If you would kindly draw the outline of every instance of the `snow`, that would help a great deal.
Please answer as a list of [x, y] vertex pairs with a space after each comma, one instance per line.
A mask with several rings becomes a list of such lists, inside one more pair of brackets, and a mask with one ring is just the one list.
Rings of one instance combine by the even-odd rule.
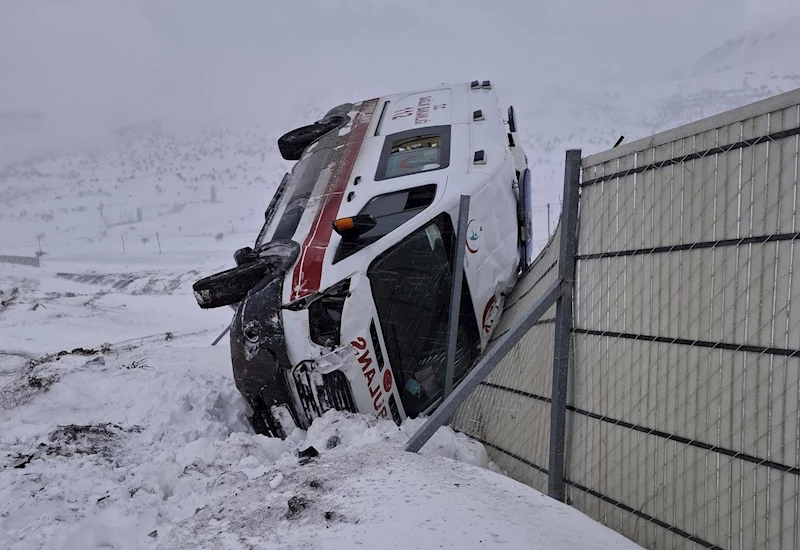
[[[246, 423], [244, 405], [230, 378], [227, 346], [210, 347], [213, 330], [113, 345], [104, 352], [88, 349], [2, 367], [2, 389], [19, 391], [30, 379], [51, 380], [49, 389], [36, 391], [27, 401], [0, 410], [0, 547], [25, 549], [126, 548], [235, 548], [348, 548], [375, 545], [385, 548], [490, 547], [505, 545], [514, 548], [638, 548], [634, 544], [569, 507], [499, 474], [481, 444], [443, 427], [418, 456], [403, 451], [403, 445], [423, 421], [410, 421], [400, 428], [387, 420], [329, 410], [306, 431], [296, 430], [285, 441], [253, 434]], [[321, 454], [307, 461], [298, 459], [297, 451], [312, 446]], [[188, 282], [179, 294], [190, 300]]]

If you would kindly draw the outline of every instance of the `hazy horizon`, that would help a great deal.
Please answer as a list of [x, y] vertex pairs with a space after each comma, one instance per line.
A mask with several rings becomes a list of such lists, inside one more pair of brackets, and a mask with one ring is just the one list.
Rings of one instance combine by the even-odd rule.
[[439, 83], [492, 77], [523, 100], [536, 87], [615, 87], [661, 79], [736, 35], [770, 21], [800, 14], [800, 4], [789, 0], [673, 1], [668, 8], [634, 0], [582, 1], [567, 3], [459, 0], [438, 1], [418, 9], [356, 0], [311, 0], [301, 4], [244, 2], [228, 5], [207, 1], [109, 3], [98, 0], [67, 2], [53, 0], [29, 3], [0, 0], [0, 112], [26, 110], [44, 113], [56, 133], [60, 129], [77, 139], [98, 131], [157, 118], [189, 123], [292, 122], [306, 105], [325, 110], [333, 104]]

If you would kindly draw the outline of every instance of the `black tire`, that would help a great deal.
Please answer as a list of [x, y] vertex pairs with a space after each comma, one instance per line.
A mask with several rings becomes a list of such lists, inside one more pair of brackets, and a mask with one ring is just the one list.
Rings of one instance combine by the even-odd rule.
[[294, 161], [299, 160], [306, 148], [319, 139], [340, 125], [343, 121], [342, 117], [335, 116], [328, 117], [317, 123], [299, 128], [293, 130], [285, 134], [278, 139], [278, 147], [282, 157], [286, 160]]
[[239, 266], [204, 278], [194, 283], [193, 288], [196, 301], [201, 308], [206, 309], [227, 306], [237, 303], [244, 299], [250, 290], [270, 274], [271, 263], [264, 261], [256, 261], [256, 262]]

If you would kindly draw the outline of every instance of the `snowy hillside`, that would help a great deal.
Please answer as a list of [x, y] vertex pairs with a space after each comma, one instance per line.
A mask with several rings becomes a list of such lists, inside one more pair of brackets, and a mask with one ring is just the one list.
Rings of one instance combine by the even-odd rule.
[[[178, 131], [158, 122], [129, 126], [89, 152], [48, 154], [0, 166], [0, 232], [14, 237], [3, 239], [0, 253], [30, 254], [39, 246], [35, 236], [44, 233], [44, 247], [48, 254], [77, 243], [90, 244], [97, 253], [121, 253], [123, 237], [127, 254], [157, 252], [156, 232], [164, 249], [179, 250], [182, 239], [199, 235], [211, 240], [221, 233], [237, 241], [226, 250], [250, 244], [261, 224], [263, 211], [277, 183], [289, 166], [276, 151], [276, 139], [290, 127], [237, 126]], [[519, 129], [531, 164], [540, 212], [536, 228], [540, 245], [546, 241], [546, 204], [550, 202], [555, 222], [562, 185], [564, 150], [577, 146], [588, 155], [611, 147], [621, 134], [629, 141], [799, 87], [800, 73], [793, 54], [800, 49], [800, 34], [794, 32], [800, 19], [794, 18], [732, 38], [694, 61], [664, 72], [674, 78], [621, 87], [612, 82], [588, 81], [582, 87], [566, 88], [545, 80], [521, 87], [511, 82], [497, 82], [501, 101], [516, 106]], [[306, 108], [295, 113], [296, 126], [311, 123], [335, 104], [321, 90], [303, 91], [310, 99]], [[46, 125], [46, 121], [11, 113], [6, 125]], [[125, 224], [135, 220], [141, 207], [142, 222]]]
[[4, 253], [32, 254], [38, 245], [36, 235], [44, 233], [42, 245], [49, 252], [58, 253], [69, 247], [84, 245], [98, 253], [122, 253], [122, 243], [125, 239], [125, 253], [157, 252], [159, 238], [163, 249], [175, 250], [183, 238], [198, 236], [213, 238], [243, 232], [251, 234], [260, 227], [264, 207], [285, 170], [277, 155], [273, 137], [258, 129], [236, 131], [225, 128], [208, 130], [189, 136], [167, 133], [157, 123], [118, 131], [117, 143], [109, 143], [106, 149], [70, 154], [52, 154], [0, 169], [0, 230], [13, 237], [3, 242]]
[[692, 76], [701, 76], [717, 74], [732, 70], [765, 75], [774, 80], [793, 81], [800, 77], [800, 66], [787, 74], [774, 69], [778, 66], [791, 67], [792, 61], [796, 59], [796, 53], [800, 47], [800, 37], [796, 31], [800, 23], [800, 17], [791, 17], [776, 24], [766, 25], [728, 40], [718, 47], [704, 55], [689, 67], [688, 74]]
[[[796, 52], [800, 50], [799, 17], [794, 17], [782, 22], [766, 25], [729, 40], [692, 62], [665, 67], [663, 80], [645, 81], [622, 87], [611, 82], [586, 80], [583, 86], [570, 89], [539, 82], [533, 90], [516, 88], [510, 83], [501, 83], [500, 96], [517, 105], [517, 116], [537, 187], [539, 204], [557, 204], [562, 190], [564, 150], [578, 147], [587, 155], [609, 149], [622, 134], [628, 142], [800, 87], [800, 70]], [[545, 223], [538, 230], [546, 232]]]

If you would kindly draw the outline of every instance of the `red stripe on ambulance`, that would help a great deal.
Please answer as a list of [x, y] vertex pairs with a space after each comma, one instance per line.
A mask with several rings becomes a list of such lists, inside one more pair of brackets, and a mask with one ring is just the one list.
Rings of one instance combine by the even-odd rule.
[[364, 102], [354, 118], [342, 158], [335, 173], [321, 197], [323, 204], [318, 210], [309, 232], [302, 245], [298, 260], [293, 271], [291, 301], [313, 294], [319, 290], [321, 282], [324, 257], [332, 235], [332, 222], [336, 219], [346, 188], [362, 146], [368, 127], [379, 99], [373, 99]]

